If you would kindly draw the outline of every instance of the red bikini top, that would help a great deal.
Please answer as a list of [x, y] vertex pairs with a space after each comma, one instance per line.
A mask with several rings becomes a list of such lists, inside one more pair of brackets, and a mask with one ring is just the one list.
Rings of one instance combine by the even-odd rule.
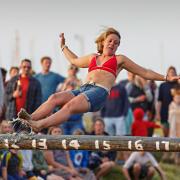
[[99, 69], [110, 72], [111, 73], [116, 77], [117, 75], [117, 60], [115, 55], [109, 59], [104, 63], [100, 66], [97, 65], [97, 61], [95, 60], [97, 60], [96, 56], [93, 57], [89, 65], [88, 72], [90, 72], [94, 70]]

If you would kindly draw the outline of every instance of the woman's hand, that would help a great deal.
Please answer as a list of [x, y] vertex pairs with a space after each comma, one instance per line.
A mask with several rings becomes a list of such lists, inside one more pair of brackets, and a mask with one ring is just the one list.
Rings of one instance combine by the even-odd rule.
[[65, 42], [64, 33], [61, 33], [59, 37], [60, 37], [60, 46], [62, 49], [64, 45], [65, 47]]

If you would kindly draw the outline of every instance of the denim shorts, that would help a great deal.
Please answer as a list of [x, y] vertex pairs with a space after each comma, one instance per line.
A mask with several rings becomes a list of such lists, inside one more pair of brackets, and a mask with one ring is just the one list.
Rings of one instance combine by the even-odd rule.
[[106, 89], [102, 87], [98, 86], [94, 84], [85, 84], [83, 85], [79, 88], [80, 89], [69, 91], [75, 96], [79, 96], [77, 95], [83, 94], [86, 98], [89, 103], [89, 112], [94, 112], [98, 111], [103, 108], [103, 107], [105, 104], [107, 98], [109, 94], [109, 91]]

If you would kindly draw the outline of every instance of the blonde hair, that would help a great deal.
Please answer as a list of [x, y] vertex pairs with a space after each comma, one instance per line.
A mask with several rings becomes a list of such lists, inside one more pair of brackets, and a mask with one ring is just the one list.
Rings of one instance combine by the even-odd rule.
[[119, 38], [120, 40], [121, 38], [120, 33], [115, 29], [111, 27], [107, 28], [104, 32], [99, 35], [95, 41], [95, 42], [97, 45], [97, 49], [98, 53], [102, 54], [103, 50], [103, 42], [107, 37], [108, 35], [113, 34], [117, 35]]
[[73, 133], [73, 135], [84, 135], [85, 134], [83, 130], [79, 129], [76, 129]]
[[63, 129], [61, 127], [57, 126], [52, 126], [48, 128], [48, 133], [47, 134], [51, 135], [53, 130], [59, 128], [62, 132], [63, 135]]
[[179, 96], [180, 94], [180, 86], [178, 86], [172, 89], [171, 90], [171, 95], [173, 96], [177, 96], [175, 95]]
[[[10, 124], [8, 120], [2, 120], [0, 124], [0, 133], [4, 134], [4, 132], [2, 130], [2, 126], [4, 125], [8, 125], [12, 128], [11, 122]], [[12, 131], [13, 131], [13, 130], [12, 129]]]

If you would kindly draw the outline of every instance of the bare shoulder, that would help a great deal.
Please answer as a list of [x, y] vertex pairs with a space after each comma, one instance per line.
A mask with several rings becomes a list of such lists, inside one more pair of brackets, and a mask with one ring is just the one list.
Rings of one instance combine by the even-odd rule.
[[90, 54], [83, 56], [89, 59], [89, 60], [98, 55], [94, 53], [92, 53]]
[[93, 58], [97, 56], [99, 54], [93, 53], [92, 53], [88, 55], [87, 56], [89, 63], [92, 59]]
[[127, 58], [125, 55], [119, 54], [120, 55], [116, 55], [117, 63], [120, 65], [124, 64], [124, 63]]

